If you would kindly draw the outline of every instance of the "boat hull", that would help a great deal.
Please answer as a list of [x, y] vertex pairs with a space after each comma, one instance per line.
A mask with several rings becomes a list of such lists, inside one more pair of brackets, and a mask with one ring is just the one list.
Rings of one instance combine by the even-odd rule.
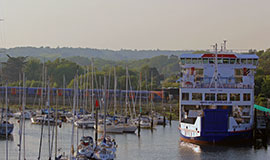
[[[120, 134], [124, 132], [124, 127], [120, 126], [106, 126], [106, 133], [115, 133]], [[102, 125], [98, 125], [98, 132], [104, 132], [104, 126]]]
[[198, 137], [188, 137], [183, 135], [179, 129], [180, 137], [180, 139], [181, 141], [193, 143], [198, 144], [237, 144], [247, 144], [251, 143], [252, 139], [252, 130], [250, 130], [239, 132], [228, 132], [205, 135], [202, 135]]

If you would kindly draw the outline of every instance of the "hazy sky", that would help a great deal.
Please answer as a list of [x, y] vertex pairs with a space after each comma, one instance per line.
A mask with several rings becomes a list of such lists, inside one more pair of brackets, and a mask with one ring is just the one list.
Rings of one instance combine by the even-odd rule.
[[30, 46], [48, 46], [52, 47], [61, 46], [118, 49], [124, 48], [129, 49], [168, 49], [172, 50], [179, 49], [207, 49], [212, 44], [216, 42], [220, 43], [224, 39], [229, 40], [228, 48], [247, 49], [263, 49], [270, 48], [270, 0], [0, 0], [0, 18], [5, 19], [0, 24], [1, 47]]

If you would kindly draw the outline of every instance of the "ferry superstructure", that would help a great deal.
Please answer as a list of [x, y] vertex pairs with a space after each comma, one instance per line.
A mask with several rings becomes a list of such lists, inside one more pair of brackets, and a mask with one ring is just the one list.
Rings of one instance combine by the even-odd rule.
[[179, 95], [179, 125], [180, 139], [184, 141], [195, 143], [231, 143], [248, 140], [252, 137], [253, 119], [254, 91], [254, 79], [255, 71], [258, 61], [258, 56], [254, 54], [239, 54], [227, 51], [217, 51], [217, 45], [214, 53], [194, 54], [181, 54], [180, 59], [181, 77], [179, 80], [180, 84]]

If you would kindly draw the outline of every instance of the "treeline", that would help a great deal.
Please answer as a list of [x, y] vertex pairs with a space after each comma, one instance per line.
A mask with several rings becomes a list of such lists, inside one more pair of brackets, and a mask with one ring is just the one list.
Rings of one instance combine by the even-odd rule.
[[[106, 49], [86, 48], [82, 48], [62, 47], [58, 47], [54, 48], [43, 46], [39, 47], [18, 47], [6, 49], [2, 48], [2, 50], [0, 47], [0, 53], [6, 53], [13, 57], [24, 56], [34, 57], [39, 59], [43, 61], [43, 60], [47, 61], [48, 60], [53, 61], [58, 58], [65, 58], [69, 57], [78, 56], [90, 58], [101, 58], [107, 60], [112, 60], [117, 61], [126, 60], [124, 61], [131, 60], [136, 60], [155, 57], [155, 56], [164, 55], [168, 56], [171, 55], [178, 55], [178, 56], [183, 53], [191, 53], [194, 51], [174, 50], [176, 51], [168, 50], [161, 50], [157, 49], [149, 50], [136, 50], [126, 49], [114, 50]], [[9, 58], [4, 54], [0, 54], [0, 62], [4, 62]]]
[[[41, 87], [46, 78], [48, 81], [49, 79], [51, 87], [56, 87], [60, 88], [64, 87], [71, 88], [73, 87], [73, 78], [78, 75], [80, 88], [83, 88], [88, 81], [89, 87], [91, 80], [92, 70], [91, 65], [80, 65], [67, 59], [59, 58], [53, 61], [48, 61], [44, 63], [38, 59], [30, 57], [31, 58], [23, 57], [13, 57], [9, 56], [7, 62], [3, 62], [0, 77], [3, 86], [7, 80], [10, 86], [17, 86], [22, 85], [22, 73], [24, 73], [27, 79], [26, 83], [27, 87]], [[94, 87], [103, 82], [103, 77], [106, 76], [110, 81], [109, 83], [112, 89], [114, 85], [114, 70], [116, 71], [117, 81], [117, 89], [126, 89], [125, 81], [126, 83], [126, 65], [128, 69], [128, 79], [130, 82], [128, 88], [131, 89], [138, 89], [139, 80], [141, 77], [142, 85], [142, 89], [150, 89], [152, 86], [152, 89], [160, 88], [161, 84], [160, 82], [164, 79], [164, 75], [160, 74], [160, 73], [156, 67], [151, 67], [146, 63], [136, 66], [136, 67], [129, 65], [135, 62], [125, 63], [121, 63], [117, 64], [116, 62], [110, 64], [106, 63], [108, 61], [102, 61], [105, 63], [101, 63], [101, 59], [96, 59], [98, 60], [94, 60], [94, 67], [95, 73], [94, 80], [95, 85]]]

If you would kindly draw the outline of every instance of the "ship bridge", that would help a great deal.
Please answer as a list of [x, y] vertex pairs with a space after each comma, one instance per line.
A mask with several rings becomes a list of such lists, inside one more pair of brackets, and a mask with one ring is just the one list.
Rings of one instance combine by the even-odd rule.
[[[258, 63], [258, 56], [254, 54], [240, 54], [223, 52], [216, 54], [210, 53], [200, 54], [182, 54], [180, 57], [180, 69], [181, 77], [178, 81], [180, 82], [182, 88], [215, 88], [213, 81], [217, 81], [216, 86], [218, 88], [245, 88], [249, 89], [253, 88], [254, 84], [254, 78], [256, 67]], [[215, 67], [217, 70], [217, 79], [214, 79]]]

